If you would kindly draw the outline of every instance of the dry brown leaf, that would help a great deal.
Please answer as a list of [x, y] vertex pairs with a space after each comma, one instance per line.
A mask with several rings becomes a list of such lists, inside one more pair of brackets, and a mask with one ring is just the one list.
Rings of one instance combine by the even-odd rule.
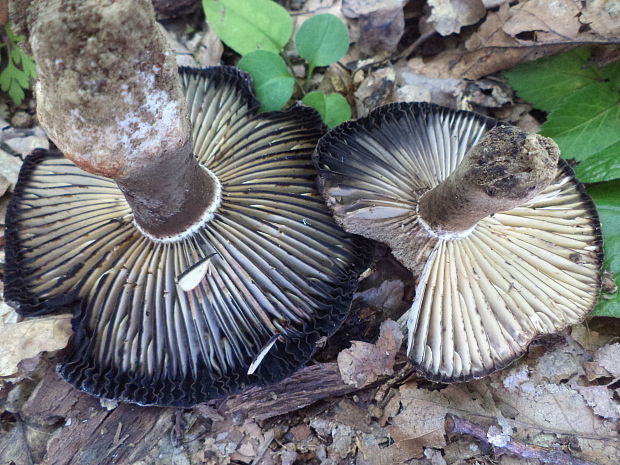
[[[511, 13], [502, 27], [503, 31], [513, 37], [518, 38], [519, 34], [527, 33], [536, 35], [535, 41], [540, 42], [573, 40], [577, 38], [581, 25], [578, 20], [580, 9], [577, 3], [573, 0], [530, 0], [522, 2], [510, 9]], [[528, 43], [531, 40], [523, 40]]]
[[362, 16], [369, 15], [377, 11], [384, 9], [393, 9], [400, 8], [402, 9], [407, 2], [407, 0], [342, 0], [342, 11], [345, 16], [352, 19], [356, 19]]
[[385, 427], [395, 442], [395, 446], [411, 451], [413, 457], [421, 457], [425, 448], [442, 448], [446, 446], [444, 420], [447, 413], [463, 414], [484, 412], [490, 415], [494, 415], [499, 412], [493, 408], [485, 408], [480, 395], [469, 390], [467, 384], [453, 384], [440, 391], [430, 391], [426, 389], [419, 388], [415, 385], [406, 385], [401, 388], [398, 395], [393, 398], [386, 407], [386, 412], [394, 412], [396, 404], [400, 410], [398, 414], [389, 420], [390, 425]]
[[586, 0], [586, 6], [582, 13], [579, 21], [583, 24], [587, 24], [594, 32], [606, 37], [616, 37], [620, 36], [620, 2], [617, 0]]
[[603, 335], [593, 330], [582, 324], [580, 325], [576, 325], [571, 328], [571, 337], [583, 348], [588, 351], [595, 351], [611, 341], [612, 337], [607, 335]]
[[2, 351], [0, 357], [0, 376], [6, 377], [14, 375], [18, 372], [18, 366], [21, 361], [32, 358], [44, 351], [54, 351], [62, 349], [66, 346], [71, 335], [71, 315], [63, 315], [35, 318], [22, 321], [16, 321], [17, 317], [16, 312], [3, 302], [0, 306], [0, 339], [2, 343]]
[[0, 149], [0, 175], [10, 183], [11, 189], [15, 186], [22, 162], [19, 158], [10, 154], [5, 151]]
[[544, 0], [530, 0], [511, 5], [504, 2], [497, 11], [488, 13], [486, 18], [475, 33], [465, 42], [465, 49], [454, 49], [445, 51], [429, 60], [411, 59], [409, 65], [412, 70], [430, 77], [443, 78], [463, 78], [475, 80], [498, 71], [512, 67], [519, 63], [566, 51], [582, 44], [601, 43], [617, 43], [617, 39], [614, 35], [602, 36], [583, 31], [579, 19], [584, 7], [581, 3], [570, 0], [558, 0], [551, 2]]
[[[617, 436], [616, 422], [604, 419], [595, 414], [580, 392], [568, 384], [555, 384], [537, 383], [527, 376], [527, 367], [520, 364], [511, 370], [468, 384], [480, 392], [488, 392], [490, 382], [493, 387], [493, 399], [505, 418], [514, 419], [513, 425], [516, 429], [515, 436], [528, 437], [528, 442], [544, 446], [552, 446], [557, 444], [558, 438], [574, 441], [581, 449], [579, 455], [585, 459], [600, 463], [613, 463], [610, 457], [616, 457], [620, 443]], [[499, 383], [494, 384], [495, 378]]]
[[395, 84], [396, 75], [393, 67], [386, 67], [370, 73], [359, 86], [354, 95], [355, 99], [355, 106], [358, 117], [364, 116], [373, 109], [379, 106], [390, 102]]
[[405, 21], [403, 8], [401, 6], [394, 8], [383, 8], [367, 15], [360, 16], [359, 20], [360, 34], [357, 44], [362, 53], [369, 55], [369, 56], [383, 52], [394, 52], [404, 32]]
[[224, 51], [224, 47], [222, 42], [213, 30], [212, 28], [208, 27], [206, 31], [200, 34], [195, 34], [194, 38], [187, 43], [189, 49], [191, 50], [194, 57], [199, 66], [203, 67], [210, 66], [216, 66], [220, 64], [222, 55]]
[[531, 380], [538, 384], [550, 383], [551, 384], [559, 384], [576, 376], [584, 374], [583, 363], [583, 351], [573, 345], [566, 343], [559, 343], [554, 346], [552, 350], [547, 350], [531, 364]]
[[486, 13], [486, 9], [481, 0], [428, 0], [427, 3], [431, 9], [431, 14], [428, 21], [438, 33], [444, 36], [460, 32], [462, 27], [474, 24], [484, 17]]
[[358, 388], [372, 383], [380, 377], [393, 374], [393, 368], [396, 354], [403, 341], [403, 335], [398, 323], [391, 320], [386, 320], [381, 324], [379, 337], [375, 345], [359, 341], [354, 341], [351, 348], [341, 351], [338, 355], [337, 361], [343, 381]]
[[407, 0], [342, 0], [342, 6], [341, 10], [344, 16], [351, 19], [358, 19], [359, 32], [357, 32], [357, 37], [353, 40], [364, 54], [371, 55], [383, 51], [391, 52], [395, 50], [404, 30], [404, 13], [403, 8]]
[[620, 419], [620, 403], [614, 400], [613, 395], [613, 391], [606, 386], [579, 386], [575, 388], [580, 393], [587, 403], [593, 410], [595, 414], [606, 419], [612, 420], [616, 420]]
[[616, 378], [620, 378], [620, 343], [617, 343], [604, 346], [597, 350], [594, 355], [594, 362], [597, 363], [607, 371], [612, 376]]
[[11, 182], [4, 176], [0, 173], [0, 196], [3, 196], [11, 186]]
[[406, 450], [399, 447], [395, 444], [385, 447], [379, 444], [379, 440], [375, 435], [369, 434], [363, 434], [356, 443], [358, 450], [356, 465], [392, 465], [404, 463], [410, 464], [417, 463], [409, 461], [415, 456], [419, 457], [423, 454], [412, 455]]

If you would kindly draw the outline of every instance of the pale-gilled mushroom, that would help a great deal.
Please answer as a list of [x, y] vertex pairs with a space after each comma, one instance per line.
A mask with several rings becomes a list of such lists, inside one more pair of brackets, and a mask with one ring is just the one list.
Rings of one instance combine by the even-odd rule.
[[71, 161], [58, 152], [36, 151], [25, 160], [7, 215], [5, 298], [26, 316], [66, 310], [74, 312], [72, 347], [58, 370], [64, 378], [82, 390], [103, 397], [147, 404], [187, 406], [232, 393], [250, 385], [274, 382], [294, 372], [312, 356], [318, 340], [333, 333], [347, 315], [359, 272], [363, 271], [366, 249], [336, 226], [316, 189], [311, 154], [324, 129], [319, 114], [301, 105], [284, 112], [259, 113], [248, 76], [235, 68], [181, 69], [182, 92], [173, 58], [155, 22], [150, 1], [120, 0], [108, 3], [95, 0], [44, 0], [34, 7], [28, 20], [32, 48], [40, 68], [37, 89], [39, 117], [46, 130]]
[[480, 377], [505, 366], [524, 353], [529, 343], [537, 336], [556, 332], [583, 319], [598, 301], [603, 244], [595, 206], [567, 163], [559, 158], [559, 150], [552, 140], [507, 126], [471, 112], [456, 111], [424, 103], [397, 103], [378, 108], [366, 117], [340, 125], [321, 139], [315, 152], [315, 164], [320, 172], [320, 188], [336, 219], [345, 230], [387, 244], [396, 258], [419, 278], [413, 304], [401, 321], [408, 326], [408, 355], [419, 370], [429, 379], [448, 382]]

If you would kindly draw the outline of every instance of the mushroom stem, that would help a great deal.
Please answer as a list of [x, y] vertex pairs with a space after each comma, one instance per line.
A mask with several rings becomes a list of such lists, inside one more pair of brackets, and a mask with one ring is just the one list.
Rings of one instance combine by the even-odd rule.
[[155, 238], [164, 238], [178, 235], [207, 215], [217, 203], [218, 182], [211, 174], [201, 168], [193, 155], [191, 128], [174, 57], [155, 18], [150, 0], [10, 0], [10, 14], [17, 31], [28, 36], [27, 46], [37, 62], [38, 78], [35, 88], [38, 118], [51, 139], [64, 154], [85, 171], [116, 180], [132, 208], [137, 225], [148, 235]]
[[418, 213], [420, 218], [430, 232], [440, 237], [447, 236], [453, 237], [471, 230], [479, 220], [494, 213], [509, 210], [527, 202], [548, 186], [555, 176], [560, 153], [556, 144], [550, 139], [534, 134], [528, 134], [519, 128], [508, 126], [498, 126], [487, 133], [483, 139], [470, 150], [456, 170], [447, 178], [437, 186], [424, 194], [419, 200]]

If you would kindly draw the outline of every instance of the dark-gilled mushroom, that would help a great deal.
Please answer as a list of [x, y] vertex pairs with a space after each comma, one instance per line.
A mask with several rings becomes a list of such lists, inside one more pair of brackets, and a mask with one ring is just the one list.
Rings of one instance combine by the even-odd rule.
[[26, 159], [7, 214], [5, 296], [25, 316], [65, 310], [74, 311], [72, 347], [59, 369], [62, 376], [80, 389], [99, 396], [146, 404], [188, 406], [237, 391], [248, 385], [270, 383], [291, 374], [311, 357], [320, 338], [331, 334], [345, 317], [365, 259], [364, 249], [334, 223], [316, 188], [311, 154], [324, 129], [319, 116], [313, 109], [297, 106], [286, 112], [259, 113], [247, 75], [234, 68], [181, 69], [182, 95], [174, 59], [157, 27], [149, 1], [43, 0], [31, 9], [27, 24], [40, 78], [37, 88], [39, 118], [54, 141], [70, 160], [58, 152], [36, 151]]
[[425, 103], [399, 103], [381, 107], [364, 118], [338, 126], [320, 140], [315, 153], [315, 164], [320, 172], [320, 188], [338, 223], [347, 231], [385, 243], [400, 262], [419, 277], [413, 304], [402, 320], [408, 327], [408, 354], [418, 369], [429, 379], [448, 382], [483, 376], [504, 366], [523, 354], [531, 340], [539, 335], [548, 334], [580, 321], [593, 308], [599, 296], [602, 255], [600, 227], [595, 207], [567, 163], [560, 159], [558, 147], [549, 139], [524, 132], [470, 112], [454, 111]]

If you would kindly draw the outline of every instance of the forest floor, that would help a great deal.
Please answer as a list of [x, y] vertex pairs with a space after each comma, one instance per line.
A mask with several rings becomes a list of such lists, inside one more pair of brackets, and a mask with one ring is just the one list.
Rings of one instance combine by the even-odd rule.
[[[413, 373], [404, 355], [403, 335], [395, 321], [411, 304], [416, 278], [396, 262], [384, 247], [377, 246], [375, 263], [361, 281], [348, 319], [336, 335], [328, 340], [309, 365], [290, 378], [270, 387], [250, 389], [227, 399], [187, 409], [144, 407], [99, 400], [74, 389], [55, 374], [55, 363], [71, 336], [69, 315], [23, 320], [4, 302], [0, 302], [0, 465], [168, 465], [247, 464], [386, 465], [390, 464], [457, 465], [620, 464], [620, 319], [594, 317], [559, 334], [534, 341], [525, 356], [505, 369], [482, 379], [448, 385], [429, 382]], [[617, 25], [606, 20], [603, 1], [543, 0], [516, 1], [418, 0], [291, 0], [283, 2], [298, 23], [312, 14], [333, 13], [348, 24], [353, 46], [340, 62], [316, 74], [316, 85], [325, 92], [342, 92], [352, 105], [354, 117], [362, 116], [377, 106], [394, 101], [428, 101], [449, 107], [474, 110], [536, 132], [545, 116], [517, 98], [500, 71], [522, 62], [593, 43], [593, 34], [600, 38], [617, 36]], [[0, 104], [0, 219], [4, 215], [23, 157], [33, 149], [50, 145], [35, 116], [35, 103], [31, 97], [18, 107], [7, 101]], [[238, 57], [220, 42], [199, 13], [163, 21], [181, 65], [206, 66], [234, 63]], [[607, 63], [620, 58], [619, 48], [599, 47], [594, 49], [593, 58]], [[302, 63], [292, 68], [303, 78]]]

